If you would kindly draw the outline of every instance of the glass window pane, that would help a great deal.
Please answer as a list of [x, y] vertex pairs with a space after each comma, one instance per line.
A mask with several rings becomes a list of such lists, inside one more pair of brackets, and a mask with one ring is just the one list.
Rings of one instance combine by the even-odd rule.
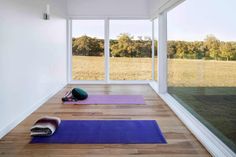
[[104, 66], [104, 20], [73, 20], [72, 23], [72, 38], [73, 36], [72, 43], [72, 79], [75, 80], [104, 80], [105, 75]]
[[151, 39], [152, 35], [151, 30], [152, 32], [152, 25], [150, 20], [110, 20], [110, 80], [152, 80], [152, 68], [151, 49], [152, 41]]
[[179, 5], [168, 13], [168, 92], [174, 97], [217, 136], [230, 147], [235, 151], [236, 147], [236, 77], [236, 23], [235, 18], [236, 12], [235, 8], [236, 4], [236, 0], [215, 1], [217, 0], [188, 0]]

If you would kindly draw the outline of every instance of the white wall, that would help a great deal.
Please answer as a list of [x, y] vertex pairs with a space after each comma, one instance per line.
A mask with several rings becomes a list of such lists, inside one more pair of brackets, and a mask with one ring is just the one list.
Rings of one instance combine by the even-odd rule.
[[[66, 10], [66, 0], [0, 0], [0, 137], [8, 131], [24, 118], [40, 104], [45, 98], [66, 84], [66, 22], [65, 18]], [[46, 21], [42, 19], [42, 13], [45, 9], [47, 3], [51, 4], [51, 20]]]
[[85, 17], [130, 17], [136, 17], [147, 18], [149, 17], [148, 2], [150, 0], [68, 0], [68, 15], [71, 17], [78, 17], [76, 16]]

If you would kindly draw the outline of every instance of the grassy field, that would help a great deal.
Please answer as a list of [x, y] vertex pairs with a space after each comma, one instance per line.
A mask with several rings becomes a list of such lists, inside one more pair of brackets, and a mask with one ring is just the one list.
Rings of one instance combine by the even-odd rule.
[[[168, 62], [168, 82], [169, 86], [194, 87], [229, 87], [236, 86], [236, 61], [220, 61], [198, 60], [169, 59]], [[110, 58], [110, 80], [152, 80], [151, 62], [151, 58], [121, 58], [118, 57], [114, 58]], [[77, 56], [73, 56], [72, 73], [72, 78], [75, 80], [104, 80], [104, 57], [93, 57]], [[156, 69], [155, 79], [156, 79], [157, 74]], [[157, 68], [156, 63], [155, 69]]]
[[[152, 65], [151, 58], [121, 58], [115, 57], [117, 58], [110, 58], [110, 79], [113, 80], [151, 80], [152, 78]], [[104, 74], [105, 76], [104, 67], [104, 61], [105, 63], [104, 57], [93, 57], [77, 56], [73, 56], [72, 73], [72, 78], [75, 80], [104, 80]]]
[[168, 63], [168, 80], [169, 86], [196, 87], [236, 87], [236, 61], [222, 61], [200, 60], [191, 60], [171, 59]]

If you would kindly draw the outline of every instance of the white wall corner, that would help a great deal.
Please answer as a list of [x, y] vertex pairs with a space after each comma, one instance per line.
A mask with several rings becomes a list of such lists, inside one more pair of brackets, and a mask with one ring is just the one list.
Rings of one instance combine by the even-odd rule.
[[66, 80], [68, 85], [69, 81], [70, 83], [72, 79], [72, 22], [68, 17], [67, 19], [67, 27], [66, 25], [67, 33], [67, 40], [66, 38], [67, 46], [67, 56], [66, 54], [67, 58], [66, 66], [66, 72], [67, 78]]

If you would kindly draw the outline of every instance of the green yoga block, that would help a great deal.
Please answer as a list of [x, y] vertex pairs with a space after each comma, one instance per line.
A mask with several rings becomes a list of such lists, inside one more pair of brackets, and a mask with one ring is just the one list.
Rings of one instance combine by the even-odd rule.
[[72, 94], [76, 99], [81, 100], [83, 100], [87, 98], [88, 96], [87, 91], [86, 93], [83, 89], [79, 88], [75, 88], [72, 90]]

